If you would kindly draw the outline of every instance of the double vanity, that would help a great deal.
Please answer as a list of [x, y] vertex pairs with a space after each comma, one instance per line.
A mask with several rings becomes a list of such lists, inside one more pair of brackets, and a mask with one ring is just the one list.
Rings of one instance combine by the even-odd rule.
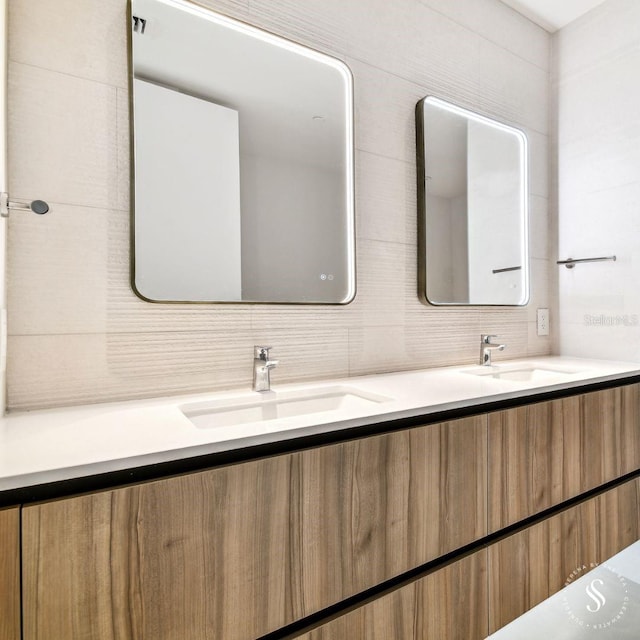
[[1, 640], [64, 638], [224, 638], [230, 640], [265, 638], [484, 638], [560, 589], [575, 566], [603, 561], [640, 538], [640, 370], [637, 365], [557, 357], [387, 374], [301, 385], [277, 385], [269, 392], [238, 391], [10, 414], [0, 422], [0, 538], [4, 545], [0, 576], [5, 594], [3, 618], [9, 630]]

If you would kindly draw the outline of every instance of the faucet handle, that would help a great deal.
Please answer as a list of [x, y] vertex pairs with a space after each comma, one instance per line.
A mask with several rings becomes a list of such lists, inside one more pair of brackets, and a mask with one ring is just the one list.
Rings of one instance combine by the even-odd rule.
[[272, 347], [270, 346], [262, 346], [254, 345], [254, 356], [256, 359], [265, 360], [265, 361], [269, 360], [269, 352]]

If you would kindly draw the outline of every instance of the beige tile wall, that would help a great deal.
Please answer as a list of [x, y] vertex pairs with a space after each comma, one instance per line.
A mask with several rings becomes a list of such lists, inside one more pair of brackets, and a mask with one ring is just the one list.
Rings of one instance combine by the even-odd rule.
[[[9, 407], [23, 409], [250, 385], [252, 344], [269, 342], [281, 363], [273, 375], [274, 383], [475, 362], [480, 332], [496, 332], [509, 347], [502, 358], [549, 353], [550, 341], [535, 335], [535, 306], [548, 306], [548, 145], [549, 35], [496, 0], [207, 0], [208, 6], [344, 59], [354, 72], [356, 101], [358, 284], [357, 300], [345, 307], [218, 305], [153, 305], [137, 299], [129, 288], [129, 183], [126, 30], [126, 0], [10, 0], [10, 186], [13, 197], [49, 199], [54, 212], [43, 218], [12, 216], [9, 226]], [[526, 308], [435, 308], [422, 305], [417, 298], [414, 105], [425, 94], [435, 94], [525, 128], [531, 142], [533, 304]]]

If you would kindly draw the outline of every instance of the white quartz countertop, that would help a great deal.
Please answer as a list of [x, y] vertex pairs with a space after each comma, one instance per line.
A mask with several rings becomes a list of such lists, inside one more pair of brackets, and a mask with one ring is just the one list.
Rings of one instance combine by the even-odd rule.
[[[340, 431], [366, 425], [484, 405], [520, 397], [534, 396], [542, 392], [578, 388], [588, 383], [620, 380], [640, 374], [640, 364], [550, 356], [523, 360], [498, 362], [488, 376], [486, 367], [462, 366], [366, 376], [302, 384], [275, 385], [268, 396], [245, 390], [231, 391], [13, 413], [0, 419], [0, 492], [134, 468], [324, 433]], [[340, 408], [287, 417], [204, 428], [196, 426], [181, 410], [196, 407], [212, 407], [273, 401], [322, 391], [357, 394], [377, 401], [348, 404]], [[492, 375], [506, 371], [516, 372], [510, 378], [518, 378], [517, 370], [536, 367], [553, 373], [529, 380], [504, 379]]]

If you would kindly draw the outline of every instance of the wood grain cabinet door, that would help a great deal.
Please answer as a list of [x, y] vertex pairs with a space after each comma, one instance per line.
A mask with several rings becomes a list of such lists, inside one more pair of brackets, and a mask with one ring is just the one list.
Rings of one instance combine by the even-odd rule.
[[0, 510], [0, 640], [21, 640], [20, 612], [20, 512], [19, 507]]
[[575, 572], [603, 562], [640, 538], [640, 480], [635, 479], [527, 528], [488, 547], [489, 559], [490, 629], [492, 633], [561, 589]]
[[493, 532], [640, 468], [640, 386], [636, 384], [552, 401], [533, 404], [489, 414], [489, 530]]
[[114, 490], [25, 507], [23, 513], [24, 640], [72, 639], [77, 640], [252, 640], [486, 535], [486, 417], [482, 416], [381, 435]]

